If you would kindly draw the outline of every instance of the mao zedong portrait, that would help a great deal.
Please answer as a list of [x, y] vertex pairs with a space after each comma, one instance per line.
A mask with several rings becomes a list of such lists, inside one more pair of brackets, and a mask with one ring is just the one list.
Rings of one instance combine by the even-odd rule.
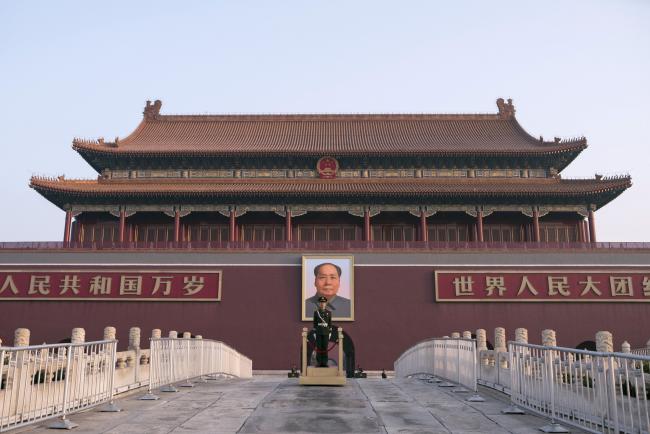
[[314, 295], [305, 300], [305, 311], [306, 315], [310, 315], [314, 310], [318, 308], [318, 298], [322, 296], [327, 298], [327, 307], [332, 313], [332, 317], [343, 318], [349, 318], [351, 315], [351, 304], [350, 299], [337, 295], [339, 288], [342, 271], [340, 267], [331, 263], [321, 263], [314, 268], [315, 281], [314, 284], [316, 291]]

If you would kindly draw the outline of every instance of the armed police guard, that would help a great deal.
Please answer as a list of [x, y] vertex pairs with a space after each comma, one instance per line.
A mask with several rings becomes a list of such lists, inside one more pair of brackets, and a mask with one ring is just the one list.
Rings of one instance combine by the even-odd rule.
[[313, 323], [313, 327], [316, 333], [316, 343], [317, 361], [319, 367], [328, 367], [328, 353], [327, 349], [332, 326], [331, 313], [326, 307], [327, 305], [327, 297], [321, 296], [318, 300], [318, 309], [314, 310]]

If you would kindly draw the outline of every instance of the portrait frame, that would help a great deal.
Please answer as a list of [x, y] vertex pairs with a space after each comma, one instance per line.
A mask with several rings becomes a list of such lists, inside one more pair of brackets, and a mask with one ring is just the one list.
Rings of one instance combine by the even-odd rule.
[[313, 317], [313, 311], [308, 308], [308, 299], [316, 295], [314, 268], [320, 264], [327, 263], [331, 263], [341, 268], [340, 285], [336, 298], [349, 299], [350, 313], [348, 316], [341, 316], [332, 311], [332, 321], [354, 321], [354, 310], [355, 306], [354, 287], [354, 256], [350, 255], [302, 255], [302, 280], [301, 303], [301, 317], [302, 321], [312, 321]]

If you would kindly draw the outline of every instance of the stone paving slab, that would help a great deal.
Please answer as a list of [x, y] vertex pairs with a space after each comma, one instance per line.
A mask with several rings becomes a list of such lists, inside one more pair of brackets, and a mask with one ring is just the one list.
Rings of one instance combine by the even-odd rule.
[[[252, 379], [221, 379], [198, 384], [193, 388], [182, 388], [176, 393], [157, 393], [162, 398], [157, 401], [141, 401], [137, 399], [145, 392], [134, 393], [116, 401], [123, 411], [119, 413], [101, 413], [95, 409], [71, 415], [70, 419], [79, 425], [72, 433], [138, 434], [267, 433], [362, 433], [417, 434], [512, 433], [521, 434], [538, 433], [540, 426], [547, 424], [547, 420], [530, 415], [502, 415], [501, 410], [509, 403], [506, 396], [488, 389], [479, 390], [487, 401], [480, 403], [467, 402], [468, 393], [457, 393], [420, 379], [349, 379], [345, 387], [300, 386], [297, 379], [289, 379], [277, 376], [259, 376]], [[52, 433], [45, 423], [12, 431], [12, 433]]]

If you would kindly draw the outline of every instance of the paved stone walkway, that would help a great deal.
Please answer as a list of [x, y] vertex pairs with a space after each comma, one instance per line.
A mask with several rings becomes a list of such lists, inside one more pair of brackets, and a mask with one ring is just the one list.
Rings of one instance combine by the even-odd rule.
[[[197, 384], [195, 388], [180, 388], [179, 393], [159, 393], [159, 401], [140, 401], [141, 392], [133, 394], [116, 401], [123, 411], [119, 413], [103, 413], [93, 410], [71, 415], [70, 419], [80, 425], [71, 432], [77, 434], [88, 433], [135, 434], [175, 433], [400, 433], [404, 434], [427, 433], [538, 433], [538, 427], [547, 424], [546, 420], [529, 415], [519, 416], [500, 414], [508, 401], [496, 392], [480, 390], [487, 402], [473, 403], [465, 401], [467, 394], [454, 392], [423, 380], [413, 379], [377, 379], [349, 380], [345, 387], [300, 387], [297, 380], [273, 376], [260, 376], [247, 380], [220, 380]], [[43, 424], [13, 431], [24, 433], [53, 433]]]

